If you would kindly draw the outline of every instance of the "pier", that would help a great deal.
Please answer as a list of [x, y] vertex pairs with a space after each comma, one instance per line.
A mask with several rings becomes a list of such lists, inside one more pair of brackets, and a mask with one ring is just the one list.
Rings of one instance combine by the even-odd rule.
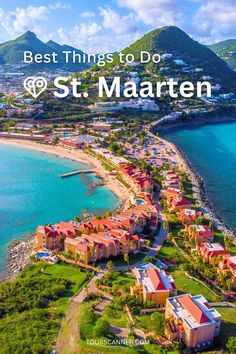
[[73, 171], [60, 175], [61, 178], [64, 178], [79, 174], [86, 174], [95, 173], [95, 170], [89, 169], [91, 170], [77, 170]]

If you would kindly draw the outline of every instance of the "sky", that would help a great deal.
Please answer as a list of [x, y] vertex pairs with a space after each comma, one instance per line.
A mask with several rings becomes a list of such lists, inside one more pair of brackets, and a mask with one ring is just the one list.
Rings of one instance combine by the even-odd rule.
[[206, 44], [214, 43], [218, 41], [230, 38], [236, 38], [236, 0], [100, 0], [67, 0], [63, 1], [43, 0], [39, 1], [29, 0], [9, 0], [5, 1], [0, 0], [0, 43], [15, 38], [28, 30], [35, 32], [38, 37], [44, 41], [51, 39], [61, 44], [68, 44], [89, 53], [113, 52], [121, 49], [132, 43], [150, 30], [167, 25], [176, 25], [185, 31], [194, 39]]

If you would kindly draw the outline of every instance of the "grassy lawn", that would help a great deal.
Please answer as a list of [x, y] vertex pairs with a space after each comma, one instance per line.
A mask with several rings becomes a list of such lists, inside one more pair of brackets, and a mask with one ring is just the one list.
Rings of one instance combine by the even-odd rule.
[[102, 314], [105, 319], [109, 321], [110, 324], [115, 326], [122, 327], [127, 327], [128, 321], [125, 313], [123, 309], [118, 309], [114, 306], [113, 305], [112, 301], [110, 305], [109, 305], [104, 309]]
[[80, 291], [80, 290], [87, 281], [89, 281], [93, 273], [89, 271], [76, 267], [76, 266], [64, 263], [58, 263], [54, 265], [45, 264], [44, 262], [38, 262], [34, 264], [27, 267], [23, 270], [22, 275], [27, 274], [25, 275], [30, 275], [35, 274], [35, 276], [39, 275], [40, 270], [44, 269], [42, 274], [41, 272], [39, 276], [47, 278], [51, 276], [58, 278], [63, 278], [69, 280], [71, 284], [70, 288], [66, 291], [65, 295], [59, 299], [50, 303], [50, 307], [54, 307], [61, 312], [64, 313], [67, 308], [69, 304], [70, 298]]
[[236, 308], [224, 307], [216, 307], [215, 305], [216, 310], [222, 315], [221, 335], [221, 336], [223, 343], [224, 344], [227, 340], [228, 337], [236, 335]]
[[[129, 264], [131, 265], [142, 260], [146, 255], [145, 253], [141, 252], [140, 253], [134, 254], [131, 253], [129, 256]], [[127, 266], [127, 264], [124, 260], [123, 256], [120, 256], [113, 258], [112, 261], [115, 266]]]
[[190, 293], [194, 295], [202, 294], [207, 300], [211, 301], [215, 301], [219, 300], [217, 296], [208, 288], [193, 279], [188, 278], [185, 274], [185, 272], [181, 270], [178, 267], [173, 269], [170, 268], [169, 271], [172, 276], [173, 276], [176, 286], [178, 290], [178, 294], [185, 293]]
[[[214, 242], [216, 242], [221, 243], [224, 247], [224, 235], [219, 231], [215, 231], [214, 234]], [[228, 250], [232, 255], [236, 255], [236, 245], [232, 244], [230, 247], [230, 249]]]
[[112, 281], [112, 285], [116, 285], [124, 291], [127, 292], [129, 291], [131, 284], [132, 286], [135, 282], [135, 278], [131, 275], [127, 273], [121, 274], [120, 272], [119, 275]]

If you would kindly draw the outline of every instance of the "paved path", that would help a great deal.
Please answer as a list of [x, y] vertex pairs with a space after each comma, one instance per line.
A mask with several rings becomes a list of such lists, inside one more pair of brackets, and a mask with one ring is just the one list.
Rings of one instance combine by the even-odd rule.
[[81, 292], [76, 295], [73, 299], [73, 301], [77, 302], [82, 303], [86, 297], [89, 293], [93, 293], [98, 292], [98, 288], [97, 290], [95, 283], [97, 279], [101, 278], [104, 274], [104, 272], [100, 271], [101, 272], [97, 272], [97, 273], [90, 281], [85, 288], [83, 288]]
[[160, 212], [161, 220], [161, 225], [160, 230], [156, 236], [155, 235], [155, 239], [152, 245], [148, 251], [147, 254], [147, 256], [151, 256], [152, 257], [156, 255], [156, 254], [160, 249], [162, 245], [165, 240], [169, 230], [168, 227], [164, 227], [163, 224], [166, 219], [165, 214], [161, 213]]
[[102, 301], [95, 306], [94, 312], [99, 315], [102, 316], [102, 312], [105, 307], [109, 305], [112, 300], [112, 297], [111, 296], [107, 294], [108, 295], [104, 296]]
[[79, 334], [78, 325], [80, 308], [80, 304], [76, 302], [72, 301], [71, 302], [62, 321], [61, 325], [57, 339], [56, 347], [55, 349], [57, 354], [73, 354], [77, 352], [79, 352], [79, 342], [80, 338]]

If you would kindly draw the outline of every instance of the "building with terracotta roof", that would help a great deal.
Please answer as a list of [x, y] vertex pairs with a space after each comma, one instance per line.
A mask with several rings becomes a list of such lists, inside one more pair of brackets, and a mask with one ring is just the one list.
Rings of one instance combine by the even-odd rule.
[[228, 275], [230, 275], [232, 278], [232, 285], [235, 286], [236, 286], [236, 256], [225, 255], [221, 261], [219, 261], [217, 270], [219, 274]]
[[105, 231], [87, 234], [83, 234], [73, 239], [67, 237], [65, 240], [65, 252], [71, 251], [76, 258], [80, 259], [83, 263], [87, 264], [91, 262], [96, 262], [101, 260], [106, 259], [120, 255], [128, 254], [132, 252], [136, 251], [140, 249], [140, 239], [138, 235], [132, 235], [129, 233], [122, 230], [111, 230], [103, 232]]
[[51, 250], [63, 250], [64, 248], [64, 241], [66, 237], [68, 237], [72, 238], [76, 236], [78, 232], [78, 229], [76, 223], [70, 222], [62, 222], [55, 224], [51, 224], [44, 226], [38, 226], [38, 227], [36, 231], [37, 243], [37, 247], [40, 248], [45, 248]]
[[192, 209], [182, 209], [179, 214], [178, 217], [179, 221], [183, 223], [184, 224], [190, 225], [194, 224], [197, 219], [202, 217], [202, 213], [196, 210]]
[[217, 257], [230, 256], [229, 254], [224, 248], [221, 244], [217, 243], [204, 243], [197, 245], [197, 251], [200, 256], [202, 256], [204, 261], [207, 262], [212, 263], [214, 259], [215, 258]]
[[180, 212], [183, 209], [189, 209], [191, 205], [190, 201], [185, 198], [186, 197], [180, 196], [174, 197], [170, 196], [172, 197], [167, 198], [167, 206], [168, 206], [170, 211], [176, 212]]
[[214, 238], [214, 234], [210, 227], [205, 225], [186, 225], [185, 230], [187, 235], [190, 240], [194, 239], [196, 244], [206, 243], [208, 242], [212, 242]]
[[221, 316], [215, 309], [210, 306], [205, 298], [201, 295], [197, 295], [193, 296], [189, 294], [185, 294], [174, 297], [168, 298], [166, 304], [165, 317], [167, 321], [166, 332], [167, 337], [172, 341], [183, 342], [188, 348], [201, 350], [210, 346], [213, 344], [214, 338], [218, 336], [220, 332], [221, 322]]
[[124, 164], [124, 165], [119, 167], [119, 172], [123, 180], [128, 184], [129, 184], [136, 194], [137, 193], [143, 192], [146, 193], [152, 193], [154, 185], [153, 180], [149, 174], [138, 167], [131, 165]]
[[144, 301], [151, 301], [155, 302], [158, 306], [165, 306], [166, 300], [167, 298], [176, 294], [177, 293], [173, 278], [168, 273], [163, 270], [161, 270], [157, 267], [151, 263], [145, 263], [137, 267], [132, 270], [133, 275], [136, 277], [136, 284], [130, 288], [131, 293], [132, 295], [137, 294], [141, 295]]

